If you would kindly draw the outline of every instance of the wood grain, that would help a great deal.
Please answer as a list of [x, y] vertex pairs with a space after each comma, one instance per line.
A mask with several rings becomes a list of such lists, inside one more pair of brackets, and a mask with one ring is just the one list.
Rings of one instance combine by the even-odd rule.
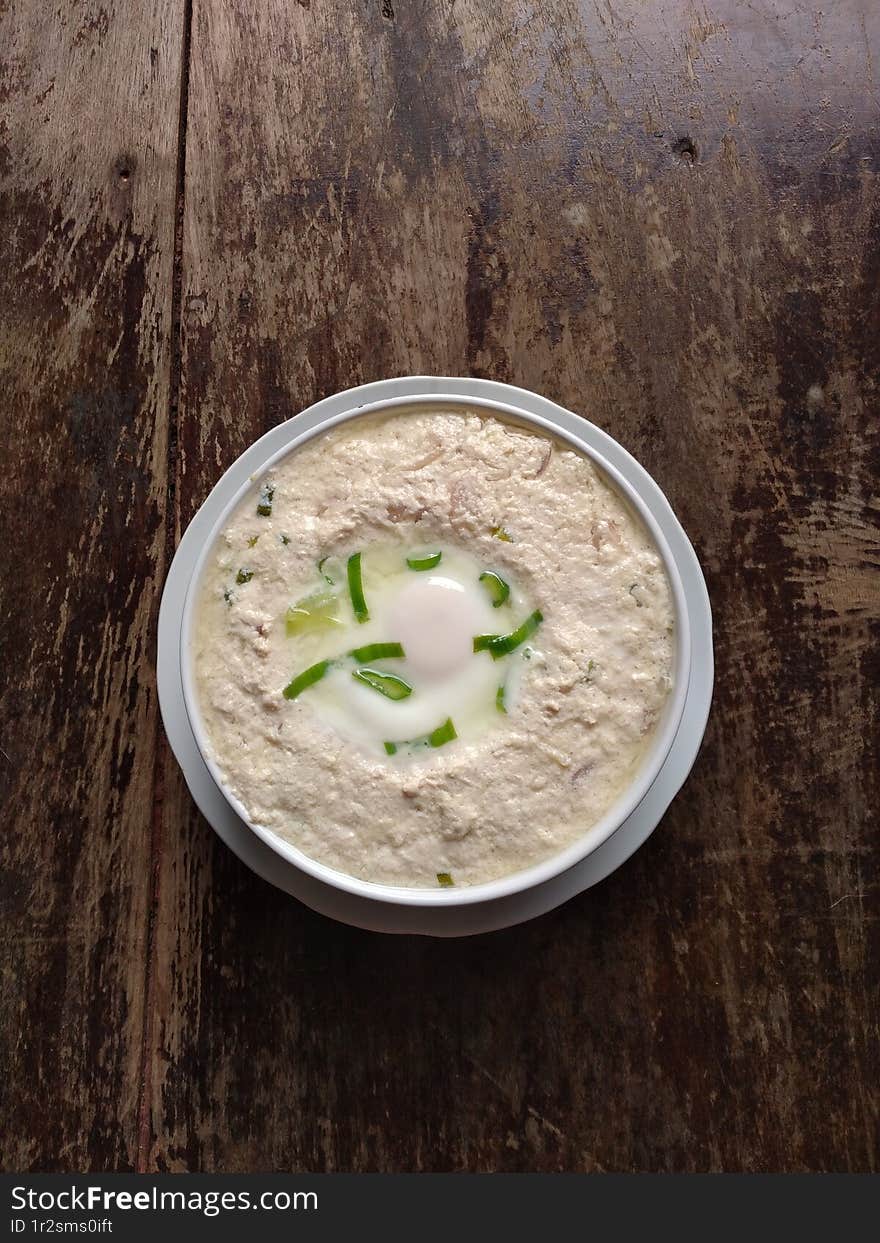
[[628, 3], [265, 3], [259, 9], [195, 0], [187, 138], [178, 522], [185, 524], [220, 473], [254, 437], [315, 399], [350, 384], [400, 372], [472, 373], [530, 386], [593, 418], [632, 449], [663, 484], [696, 543], [709, 577], [716, 618], [719, 690], [707, 742], [693, 777], [647, 849], [598, 890], [525, 928], [457, 944], [384, 939], [329, 924], [253, 879], [210, 835], [173, 772], [165, 802], [156, 966], [152, 1160], [159, 1169], [544, 1170], [866, 1169], [877, 1165], [877, 845], [867, 821], [877, 796], [869, 730], [876, 721], [876, 501], [878, 345], [878, 14], [875, 5]]
[[153, 668], [155, 615], [164, 559], [170, 327], [182, 8], [165, 0], [44, 5], [31, 1], [0, 5], [0, 247], [0, 392], [3, 396], [4, 468], [0, 477], [0, 649], [4, 661], [0, 710], [0, 798], [4, 807], [0, 1020], [3, 1050], [3, 1169], [127, 1169], [136, 1166], [143, 1052], [144, 992], [151, 883], [151, 803], [157, 718]]
[[[10, 432], [2, 495], [0, 778], [6, 814], [0, 1005], [8, 1127], [3, 1168], [209, 1170], [868, 1170], [878, 1168], [878, 989], [877, 702], [880, 599], [876, 588], [880, 395], [880, 11], [872, 0], [655, 0], [332, 0], [192, 0], [178, 0], [69, 4], [60, 17], [31, 0], [0, 8], [0, 160], [3, 414]], [[416, 372], [483, 375], [532, 387], [595, 420], [634, 451], [663, 486], [699, 550], [713, 599], [718, 675], [710, 730], [693, 775], [648, 845], [605, 884], [531, 925], [458, 943], [383, 938], [327, 922], [249, 875], [196, 814], [156, 719], [151, 647], [164, 555], [228, 463], [260, 433], [320, 397], [364, 380]]]

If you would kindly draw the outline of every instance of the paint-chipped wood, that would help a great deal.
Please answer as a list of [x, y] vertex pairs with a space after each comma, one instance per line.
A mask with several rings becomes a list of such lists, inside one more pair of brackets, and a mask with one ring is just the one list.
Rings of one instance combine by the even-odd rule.
[[3, 807], [3, 934], [0, 938], [0, 1031], [4, 1050], [2, 1166], [6, 1169], [129, 1169], [136, 1165], [143, 1054], [144, 991], [151, 882], [151, 804], [157, 715], [154, 682], [155, 616], [164, 558], [171, 293], [182, 16], [177, 3], [75, 3], [56, 6], [16, 0], [0, 8], [0, 386], [4, 432], [0, 498], [0, 801]]

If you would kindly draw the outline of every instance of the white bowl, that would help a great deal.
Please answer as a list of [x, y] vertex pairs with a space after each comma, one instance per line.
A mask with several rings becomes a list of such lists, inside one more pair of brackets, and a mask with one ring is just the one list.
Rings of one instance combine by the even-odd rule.
[[[508, 897], [541, 884], [573, 867], [607, 841], [639, 805], [665, 763], [681, 721], [691, 673], [691, 628], [683, 585], [674, 559], [660, 527], [635, 487], [579, 434], [579, 417], [558, 407], [550, 417], [542, 417], [515, 406], [483, 398], [428, 392], [423, 395], [401, 397], [360, 405], [312, 423], [265, 462], [258, 474], [246, 479], [220, 513], [202, 547], [186, 594], [181, 631], [180, 661], [186, 713], [201, 756], [223, 795], [243, 822], [276, 853], [291, 864], [324, 883], [366, 899], [398, 905], [430, 907], [458, 907]], [[526, 869], [477, 885], [440, 889], [407, 888], [362, 880], [315, 860], [271, 830], [253, 821], [241, 801], [227, 788], [222, 774], [212, 756], [198, 702], [191, 654], [193, 622], [199, 583], [208, 555], [241, 500], [265, 474], [307, 442], [344, 422], [374, 414], [404, 414], [427, 406], [485, 410], [486, 414], [507, 422], [549, 433], [593, 460], [611, 480], [641, 518], [661, 555], [670, 585], [675, 615], [675, 641], [673, 684], [648, 749], [634, 777], [603, 816], [565, 849]]]

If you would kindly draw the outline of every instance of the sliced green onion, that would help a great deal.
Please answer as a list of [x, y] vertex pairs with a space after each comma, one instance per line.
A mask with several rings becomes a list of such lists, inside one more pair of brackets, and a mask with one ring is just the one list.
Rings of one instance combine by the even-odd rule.
[[445, 888], [450, 887], [454, 887], [454, 882], [450, 873], [441, 872], [436, 874], [438, 885]]
[[402, 658], [405, 654], [402, 645], [398, 643], [391, 642], [387, 643], [378, 643], [367, 645], [353, 650], [348, 653], [352, 658], [360, 663], [365, 663], [381, 659], [392, 658]]
[[491, 535], [503, 542], [514, 542], [513, 539], [507, 531], [501, 526], [496, 526], [491, 530]]
[[275, 490], [274, 485], [268, 483], [263, 485], [260, 491], [259, 500], [256, 511], [259, 516], [267, 517], [271, 515], [272, 511], [272, 504]]
[[501, 684], [498, 688], [496, 694], [496, 709], [503, 714], [507, 714], [507, 710], [505, 702], [505, 685]]
[[281, 543], [286, 546], [290, 544], [290, 537], [282, 533], [279, 538]]
[[392, 700], [397, 701], [407, 698], [412, 694], [412, 686], [401, 678], [395, 675], [367, 668], [363, 668], [353, 671], [352, 677]]
[[491, 571], [485, 571], [479, 575], [479, 581], [485, 584], [494, 608], [498, 608], [508, 600], [510, 593], [509, 584], [497, 574]]
[[369, 620], [369, 613], [364, 596], [361, 565], [361, 553], [358, 552], [349, 557], [347, 565], [347, 576], [350, 595], [353, 608], [357, 622], [363, 624]]
[[323, 678], [330, 668], [333, 662], [329, 660], [323, 660], [305, 670], [294, 678], [283, 690], [283, 696], [287, 699], [292, 700], [298, 697], [303, 691]]
[[409, 568], [414, 571], [424, 571], [429, 570], [437, 566], [441, 560], [443, 553], [439, 551], [423, 557], [417, 558], [406, 558], [406, 563]]
[[234, 598], [233, 594], [229, 588], [225, 588], [223, 594], [224, 602], [229, 606]]
[[339, 600], [337, 595], [328, 591], [317, 591], [306, 597], [287, 610], [285, 622], [287, 636], [292, 637], [306, 631], [344, 625], [342, 621], [334, 614], [338, 611]]
[[235, 580], [237, 584], [243, 584], [249, 582], [253, 577], [253, 571], [246, 569], [239, 569]]
[[457, 738], [457, 734], [451, 718], [448, 718], [442, 725], [438, 727], [427, 736], [428, 745], [435, 748], [443, 745]]
[[247, 544], [249, 548], [253, 548], [257, 543], [259, 539], [259, 534], [253, 536], [248, 539]]
[[513, 651], [534, 633], [543, 620], [543, 615], [540, 610], [535, 610], [516, 630], [504, 635], [479, 635], [474, 638], [473, 649], [476, 652], [487, 650], [496, 660]]
[[436, 748], [456, 739], [458, 736], [451, 718], [447, 718], [445, 722], [427, 735], [414, 739], [401, 741], [397, 743], [387, 741], [383, 744], [387, 755], [394, 755], [400, 746], [419, 747], [426, 746]]

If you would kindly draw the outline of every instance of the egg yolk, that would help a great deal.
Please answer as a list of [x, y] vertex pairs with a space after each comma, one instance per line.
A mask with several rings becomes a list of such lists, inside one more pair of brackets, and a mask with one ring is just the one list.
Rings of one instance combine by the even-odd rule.
[[473, 658], [473, 638], [485, 625], [484, 608], [461, 583], [442, 575], [432, 575], [427, 579], [414, 581], [399, 592], [389, 610], [390, 630], [403, 645], [409, 665], [415, 676], [434, 681], [450, 677], [462, 671]]

